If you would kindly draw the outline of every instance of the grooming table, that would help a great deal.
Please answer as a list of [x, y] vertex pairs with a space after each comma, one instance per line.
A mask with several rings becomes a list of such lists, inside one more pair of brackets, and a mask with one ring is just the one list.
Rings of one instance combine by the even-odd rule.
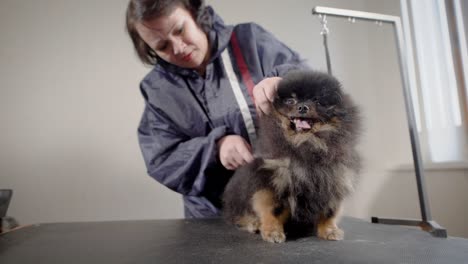
[[0, 235], [0, 264], [39, 263], [114, 263], [237, 263], [392, 263], [468, 263], [468, 239], [451, 237], [447, 238], [437, 238], [424, 231], [410, 227], [375, 224], [353, 218], [345, 217], [340, 223], [345, 232], [345, 239], [341, 241], [326, 241], [313, 237], [294, 237], [281, 244], [273, 244], [263, 241], [260, 236], [241, 231], [232, 226], [226, 224], [220, 219], [196, 220], [154, 220], [68, 223], [51, 223], [28, 226]]

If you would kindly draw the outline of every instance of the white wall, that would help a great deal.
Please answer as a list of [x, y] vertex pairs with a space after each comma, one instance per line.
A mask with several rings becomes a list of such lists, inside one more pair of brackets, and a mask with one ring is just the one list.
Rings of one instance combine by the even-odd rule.
[[180, 217], [182, 204], [178, 197], [147, 176], [137, 143], [136, 131], [143, 105], [138, 86], [139, 81], [149, 69], [142, 66], [136, 58], [124, 28], [124, 14], [127, 1], [96, 1], [92, 0], [76, 1], [51, 0], [37, 1], [19, 0], [0, 1], [0, 30], [1, 34], [0, 57], [0, 117], [2, 129], [0, 140], [0, 187], [14, 189], [14, 195], [9, 213], [23, 223], [118, 219], [163, 218]]
[[[1, 0], [0, 5], [0, 125], [0, 188], [11, 188], [15, 191], [9, 213], [23, 223], [135, 219], [178, 218], [184, 216], [180, 197], [159, 184], [147, 175], [137, 142], [136, 130], [144, 104], [137, 85], [149, 69], [141, 65], [137, 59], [124, 29], [124, 16], [127, 0], [76, 1], [66, 0]], [[418, 217], [416, 191], [412, 174], [403, 175], [403, 184], [395, 184], [394, 168], [411, 161], [393, 33], [391, 27], [359, 22], [352, 24], [344, 20], [329, 18], [331, 33], [329, 40], [334, 72], [361, 106], [365, 117], [365, 131], [360, 147], [365, 158], [365, 168], [359, 190], [348, 202], [346, 214], [367, 219], [372, 215], [399, 217]], [[283, 0], [255, 0], [219, 1], [209, 0], [212, 5], [227, 23], [254, 21], [262, 25], [304, 56], [314, 68], [326, 69], [318, 18], [312, 16], [310, 11], [313, 6], [319, 5], [393, 14], [398, 14], [398, 1], [370, 0], [299, 0], [287, 2]], [[453, 197], [442, 194], [467, 181], [466, 172], [460, 171], [455, 181], [444, 181], [445, 185], [440, 189], [435, 177], [429, 189], [445, 200], [434, 205], [450, 205]], [[451, 225], [450, 219], [460, 218], [459, 207], [432, 211]], [[468, 236], [467, 229], [458, 223], [455, 234]], [[457, 188], [463, 198], [459, 201], [467, 201], [462, 188]], [[402, 202], [409, 206], [400, 208]], [[466, 220], [466, 212], [461, 218]]]

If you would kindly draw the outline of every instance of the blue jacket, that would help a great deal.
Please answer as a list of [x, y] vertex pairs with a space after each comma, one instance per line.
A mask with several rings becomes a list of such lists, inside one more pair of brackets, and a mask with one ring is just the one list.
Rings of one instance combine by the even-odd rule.
[[[138, 130], [139, 142], [149, 175], [165, 186], [183, 195], [186, 217], [218, 217], [221, 206], [220, 198], [226, 184], [233, 172], [225, 169], [218, 159], [217, 140], [226, 135], [233, 134], [240, 135], [252, 144], [254, 139], [246, 114], [250, 115], [251, 121], [255, 124], [256, 115], [253, 101], [249, 92], [248, 81], [245, 76], [250, 77], [252, 83], [257, 83], [266, 77], [282, 76], [289, 70], [299, 67], [307, 67], [296, 53], [258, 25], [250, 23], [233, 26], [226, 26], [210, 7], [209, 11], [213, 18], [213, 26], [208, 35], [212, 56], [206, 70], [205, 76], [200, 76], [195, 70], [183, 69], [160, 60], [141, 82], [140, 88], [145, 101], [145, 107]], [[233, 70], [234, 78], [228, 74], [229, 58]], [[236, 57], [236, 44], [242, 54], [242, 58]], [[233, 33], [237, 37], [237, 42], [230, 39]], [[247, 65], [247, 69], [242, 69], [241, 65]], [[242, 108], [241, 101], [246, 103]]]

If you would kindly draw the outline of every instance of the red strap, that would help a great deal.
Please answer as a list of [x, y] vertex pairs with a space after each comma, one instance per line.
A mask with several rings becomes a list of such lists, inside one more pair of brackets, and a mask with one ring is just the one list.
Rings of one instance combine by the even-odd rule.
[[231, 42], [233, 50], [234, 55], [237, 63], [238, 68], [240, 71], [242, 78], [243, 82], [246, 86], [249, 94], [255, 106], [255, 102], [253, 94], [254, 83], [251, 77], [250, 73], [246, 64], [242, 53], [235, 33], [234, 31], [231, 36]]

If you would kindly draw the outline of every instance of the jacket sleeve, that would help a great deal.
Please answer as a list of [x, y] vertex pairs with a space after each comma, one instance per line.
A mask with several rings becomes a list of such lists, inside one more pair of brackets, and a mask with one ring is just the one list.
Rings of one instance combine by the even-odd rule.
[[291, 70], [298, 69], [310, 69], [305, 60], [301, 59], [299, 54], [280, 41], [272, 34], [257, 24], [252, 24], [252, 28], [253, 34], [256, 38], [257, 51], [265, 76], [270, 77], [277, 76], [281, 77]]
[[206, 180], [205, 171], [211, 167], [217, 165], [217, 150], [216, 141], [221, 137], [225, 135], [226, 127], [218, 127], [212, 130], [207, 136], [201, 137], [190, 138], [179, 132], [176, 125], [160, 110], [146, 102], [146, 106], [138, 131], [139, 144], [148, 170], [148, 174], [162, 184], [175, 191], [184, 195], [200, 195], [204, 189]]

